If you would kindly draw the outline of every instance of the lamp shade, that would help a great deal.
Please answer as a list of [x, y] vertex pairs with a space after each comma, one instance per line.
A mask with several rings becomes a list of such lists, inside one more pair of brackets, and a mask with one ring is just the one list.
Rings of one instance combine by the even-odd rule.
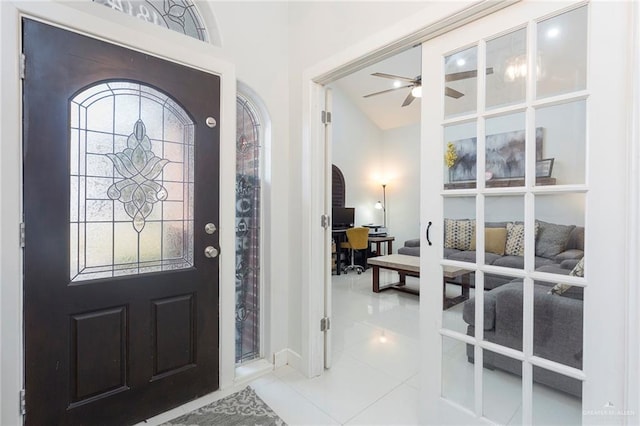
[[379, 209], [377, 210], [383, 209], [383, 205], [381, 201], [377, 201], [374, 207], [376, 208], [374, 209]]

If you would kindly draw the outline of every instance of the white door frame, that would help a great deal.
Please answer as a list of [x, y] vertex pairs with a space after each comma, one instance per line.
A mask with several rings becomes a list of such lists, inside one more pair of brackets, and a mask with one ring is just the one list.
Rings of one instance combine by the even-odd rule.
[[2, 205], [0, 220], [0, 347], [1, 354], [0, 375], [0, 424], [22, 424], [22, 417], [19, 412], [19, 391], [24, 387], [23, 312], [22, 252], [18, 230], [22, 217], [22, 94], [19, 72], [19, 62], [21, 43], [21, 17], [25, 16], [181, 64], [219, 75], [221, 79], [221, 158], [225, 158], [220, 167], [220, 245], [222, 249], [219, 280], [220, 284], [220, 388], [233, 385], [235, 374], [235, 259], [234, 255], [235, 221], [235, 152], [236, 84], [234, 65], [223, 59], [218, 48], [183, 35], [133, 19], [126, 15], [92, 2], [75, 3], [75, 7], [52, 1], [1, 1], [0, 6], [0, 115], [2, 122], [0, 129], [0, 198]]
[[302, 372], [310, 377], [322, 374], [324, 362], [323, 334], [320, 330], [320, 322], [324, 312], [324, 293], [325, 261], [318, 261], [325, 256], [324, 249], [329, 242], [321, 226], [321, 215], [331, 213], [324, 211], [325, 201], [324, 173], [326, 165], [322, 161], [324, 154], [324, 135], [320, 120], [324, 96], [323, 85], [447, 32], [515, 3], [520, 0], [501, 0], [493, 2], [481, 1], [439, 2], [436, 9], [426, 9], [402, 22], [366, 39], [361, 43], [305, 70], [303, 74], [302, 103], [302, 207], [302, 289], [301, 293], [302, 331]]

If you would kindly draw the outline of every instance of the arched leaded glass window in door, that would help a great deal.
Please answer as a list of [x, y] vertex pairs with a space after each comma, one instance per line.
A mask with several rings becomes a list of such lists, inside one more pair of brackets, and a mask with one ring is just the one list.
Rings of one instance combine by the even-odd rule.
[[150, 86], [128, 81], [108, 81], [92, 86], [75, 95], [70, 102], [70, 279], [74, 281], [186, 268], [193, 267], [194, 123], [184, 109], [167, 95]]
[[250, 103], [241, 96], [237, 96], [237, 144], [236, 157], [237, 167], [236, 190], [236, 363], [257, 359], [260, 355], [260, 232], [261, 213], [260, 126], [258, 116]]

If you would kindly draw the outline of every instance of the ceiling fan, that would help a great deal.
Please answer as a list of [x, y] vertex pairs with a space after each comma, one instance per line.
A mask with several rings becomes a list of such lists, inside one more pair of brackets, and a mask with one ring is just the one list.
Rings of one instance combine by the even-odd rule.
[[[415, 78], [410, 78], [384, 73], [377, 73], [377, 72], [370, 75], [383, 78], [391, 79], [408, 83], [405, 85], [365, 95], [364, 98], [370, 97], [394, 91], [409, 88], [410, 90], [402, 105], [402, 107], [408, 106], [416, 98], [421, 96], [421, 92], [418, 91], [421, 89], [421, 77], [420, 75]], [[445, 76], [445, 81], [449, 82], [472, 78], [477, 76], [477, 70], [472, 70], [470, 71], [466, 71], [447, 74]], [[456, 90], [449, 87], [445, 87], [445, 95], [452, 98], [457, 99], [465, 95], [464, 94]], [[486, 68], [486, 74], [488, 75], [493, 73], [493, 68]]]

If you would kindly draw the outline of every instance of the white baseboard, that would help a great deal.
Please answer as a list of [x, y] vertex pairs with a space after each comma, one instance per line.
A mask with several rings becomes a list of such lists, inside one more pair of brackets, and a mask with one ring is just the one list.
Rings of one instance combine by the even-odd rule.
[[303, 371], [302, 368], [302, 358], [299, 354], [292, 350], [288, 349], [286, 350], [287, 356], [287, 363], [291, 367], [298, 371]]

